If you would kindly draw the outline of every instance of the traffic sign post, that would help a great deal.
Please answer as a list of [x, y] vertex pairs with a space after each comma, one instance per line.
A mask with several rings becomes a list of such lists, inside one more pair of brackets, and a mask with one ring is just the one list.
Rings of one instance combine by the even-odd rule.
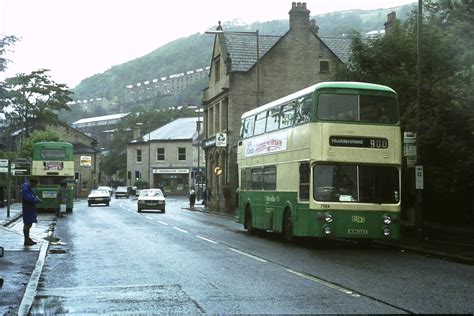
[[217, 177], [217, 182], [216, 187], [217, 193], [216, 191], [217, 197], [217, 212], [220, 212], [220, 198], [219, 185], [220, 179], [219, 181], [219, 176], [222, 175], [223, 169], [222, 171], [222, 167], [218, 166], [216, 166], [213, 171], [214, 173]]

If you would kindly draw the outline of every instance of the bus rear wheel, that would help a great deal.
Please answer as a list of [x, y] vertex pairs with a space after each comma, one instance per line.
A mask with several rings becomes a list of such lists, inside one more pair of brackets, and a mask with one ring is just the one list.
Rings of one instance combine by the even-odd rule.
[[252, 235], [256, 232], [252, 225], [252, 214], [249, 206], [247, 206], [245, 213], [244, 224], [244, 228], [247, 229], [248, 233]]
[[285, 209], [283, 219], [283, 237], [286, 242], [293, 242], [295, 238], [294, 237], [293, 232], [291, 211], [289, 209]]

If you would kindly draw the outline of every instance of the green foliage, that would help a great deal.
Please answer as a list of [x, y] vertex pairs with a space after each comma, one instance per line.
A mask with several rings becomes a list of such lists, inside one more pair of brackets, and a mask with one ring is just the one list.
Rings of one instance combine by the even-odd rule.
[[8, 121], [12, 122], [12, 127], [24, 129], [27, 137], [30, 133], [41, 124], [48, 123], [53, 123], [57, 121], [57, 112], [61, 110], [69, 110], [67, 102], [72, 101], [70, 97], [71, 93], [66, 85], [56, 83], [50, 79], [46, 69], [41, 69], [28, 74], [19, 74], [14, 77], [6, 79], [4, 86], [5, 92], [0, 101], [0, 110], [9, 109], [5, 114]]
[[136, 186], [138, 190], [142, 189], [146, 189], [149, 188], [149, 183], [147, 181], [139, 179], [140, 180], [135, 180], [134, 185], [135, 186]]
[[13, 36], [5, 36], [0, 38], [0, 72], [1, 72], [5, 71], [8, 61], [7, 59], [2, 56], [6, 53], [8, 47], [14, 44], [18, 39], [17, 37]]
[[[418, 131], [418, 139], [419, 163], [425, 166], [425, 205], [429, 210], [425, 217], [432, 220], [443, 220], [443, 216], [448, 208], [454, 212], [458, 212], [458, 216], [450, 216], [457, 220], [474, 220], [473, 207], [471, 194], [474, 189], [474, 140], [472, 136], [474, 131], [473, 120], [472, 83], [472, 39], [468, 41], [467, 35], [459, 33], [458, 28], [473, 22], [473, 15], [464, 15], [473, 5], [460, 11], [452, 10], [447, 14], [439, 8], [434, 8], [424, 17], [422, 40], [422, 81], [420, 89], [421, 99], [419, 107], [419, 121], [417, 117], [416, 28], [416, 12], [406, 21], [393, 26], [385, 36], [368, 41], [364, 40], [357, 33], [353, 38], [353, 55], [347, 68], [339, 68], [336, 76], [336, 80], [350, 80], [372, 82], [387, 85], [395, 89], [399, 96], [402, 129], [408, 131]], [[472, 34], [472, 30], [466, 30], [466, 34]], [[411, 191], [406, 188], [405, 192]]]
[[36, 130], [31, 133], [30, 136], [24, 139], [21, 147], [19, 157], [31, 159], [32, 157], [33, 144], [40, 142], [52, 142], [63, 141], [60, 135], [55, 131], [51, 129], [47, 129], [42, 131], [40, 130]]

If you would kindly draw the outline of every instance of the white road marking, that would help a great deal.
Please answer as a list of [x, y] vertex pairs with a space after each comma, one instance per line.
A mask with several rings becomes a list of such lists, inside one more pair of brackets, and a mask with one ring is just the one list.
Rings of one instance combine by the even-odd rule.
[[219, 243], [215, 241], [198, 235], [195, 235], [196, 237], [208, 242], [215, 244]]
[[166, 223], [158, 220], [157, 222], [165, 226], [166, 226], [170, 225]]
[[173, 226], [174, 229], [180, 231], [184, 233], [188, 233], [189, 232], [185, 230], [175, 226]]
[[309, 275], [289, 269], [286, 269], [286, 271], [296, 275], [315, 282], [328, 287], [336, 290], [353, 297], [360, 297], [360, 295], [349, 290], [334, 284], [328, 282], [313, 276]]
[[249, 254], [233, 248], [229, 247], [228, 249], [232, 251], [243, 255], [251, 258], [260, 262], [266, 263], [269, 262], [265, 260], [256, 256]]
[[147, 216], [144, 217], [150, 220], [155, 220], [151, 217]]

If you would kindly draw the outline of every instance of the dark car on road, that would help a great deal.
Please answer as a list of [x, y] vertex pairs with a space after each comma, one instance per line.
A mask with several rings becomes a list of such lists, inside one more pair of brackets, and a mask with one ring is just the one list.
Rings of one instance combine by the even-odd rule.
[[129, 192], [128, 187], [124, 186], [119, 186], [115, 191], [115, 197], [116, 199], [121, 198], [129, 198]]

